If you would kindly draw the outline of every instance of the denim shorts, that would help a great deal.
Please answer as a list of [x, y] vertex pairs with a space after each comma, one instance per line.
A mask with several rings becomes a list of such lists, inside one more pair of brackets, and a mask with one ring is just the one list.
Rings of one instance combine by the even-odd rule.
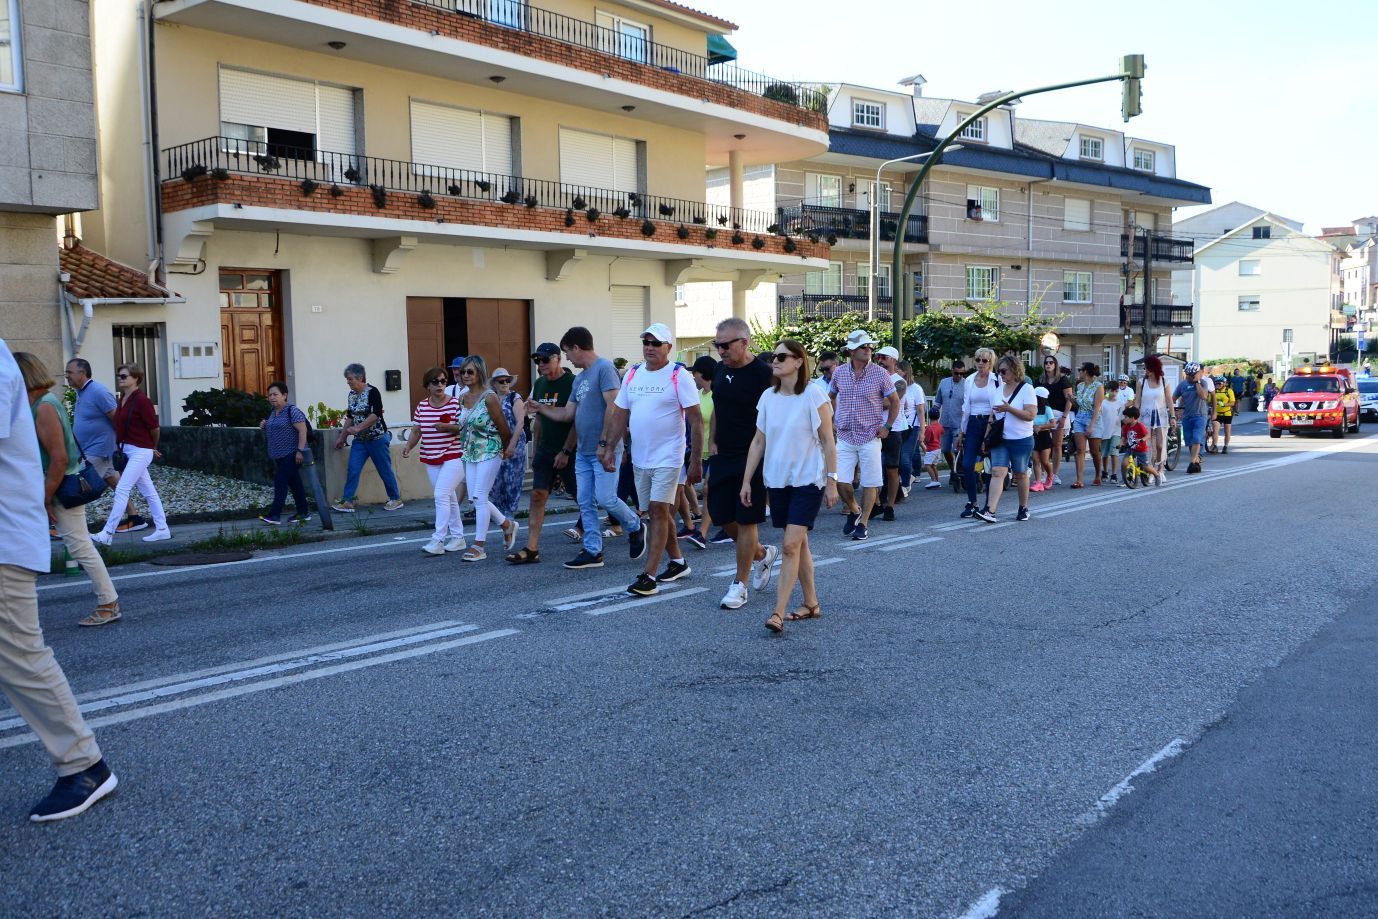
[[1004, 467], [1008, 469], [1014, 474], [1022, 474], [1028, 471], [1034, 443], [1034, 436], [1012, 440], [1006, 439], [992, 449], [990, 455], [990, 466], [995, 467]]
[[1092, 421], [1092, 410], [1083, 410], [1076, 413], [1073, 424], [1073, 433], [1077, 433], [1086, 434]]
[[1200, 445], [1204, 443], [1205, 434], [1208, 418], [1204, 415], [1184, 417], [1181, 422], [1183, 440], [1188, 446], [1195, 445]]

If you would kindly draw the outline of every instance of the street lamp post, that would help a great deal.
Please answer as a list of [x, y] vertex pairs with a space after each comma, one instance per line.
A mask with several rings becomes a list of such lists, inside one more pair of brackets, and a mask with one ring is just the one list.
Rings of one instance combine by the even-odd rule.
[[[871, 188], [869, 205], [870, 215], [869, 265], [870, 271], [868, 282], [868, 321], [874, 321], [878, 297], [878, 280], [880, 229], [879, 189], [883, 170], [897, 163], [924, 160], [934, 155], [935, 151], [931, 151], [888, 160], [876, 169], [876, 178]], [[892, 320], [899, 305], [897, 281], [900, 276], [892, 267]], [[902, 225], [896, 224], [897, 242], [902, 243]], [[954, 144], [948, 147], [949, 151], [962, 149], [962, 145]], [[896, 330], [894, 340], [895, 346], [899, 350], [899, 334]]]

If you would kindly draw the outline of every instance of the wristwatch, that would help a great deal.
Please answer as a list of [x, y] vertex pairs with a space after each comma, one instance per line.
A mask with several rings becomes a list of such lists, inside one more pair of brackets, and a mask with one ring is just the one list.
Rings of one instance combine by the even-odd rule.
[[606, 447], [609, 443], [605, 440], [598, 440], [598, 447]]
[[838, 480], [838, 472], [831, 471], [826, 473], [827, 478], [834, 480]]
[[573, 451], [568, 448], [562, 448], [560, 452], [566, 456], [573, 456]]

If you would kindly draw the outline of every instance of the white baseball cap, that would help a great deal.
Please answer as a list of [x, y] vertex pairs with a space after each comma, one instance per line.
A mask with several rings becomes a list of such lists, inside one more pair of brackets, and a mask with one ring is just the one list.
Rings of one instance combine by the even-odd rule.
[[1034, 393], [1037, 398], [1049, 398], [1049, 391], [1046, 387], [1040, 386], [1034, 389]]
[[879, 356], [886, 356], [896, 360], [900, 358], [899, 352], [893, 346], [887, 346], [880, 349], [875, 353]]
[[856, 348], [869, 345], [873, 347], [876, 343], [865, 330], [854, 330], [848, 336], [842, 350], [846, 351], [850, 351]]
[[673, 345], [674, 341], [673, 333], [668, 326], [662, 323], [653, 323], [643, 331], [642, 336], [651, 336], [659, 341]]

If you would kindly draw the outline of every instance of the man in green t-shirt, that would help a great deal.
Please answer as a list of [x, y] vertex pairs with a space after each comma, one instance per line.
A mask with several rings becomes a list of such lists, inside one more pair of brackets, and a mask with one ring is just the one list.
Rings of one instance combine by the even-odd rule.
[[[572, 423], [554, 421], [533, 410], [532, 451], [532, 484], [528, 525], [528, 539], [526, 547], [508, 555], [507, 560], [515, 565], [539, 561], [539, 543], [544, 520], [545, 507], [552, 487], [558, 480], [572, 499], [577, 499], [577, 485], [572, 461], [577, 436]], [[566, 406], [572, 391], [574, 375], [561, 365], [561, 350], [554, 343], [542, 343], [531, 356], [537, 370], [530, 399], [535, 404], [557, 407]]]

